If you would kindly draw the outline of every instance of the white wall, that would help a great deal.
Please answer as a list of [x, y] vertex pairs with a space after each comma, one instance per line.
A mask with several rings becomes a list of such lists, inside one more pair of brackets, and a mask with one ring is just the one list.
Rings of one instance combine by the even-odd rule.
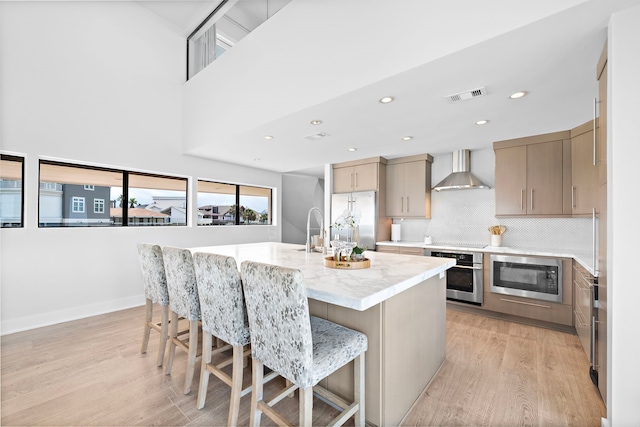
[[640, 27], [640, 5], [612, 15], [609, 28], [608, 66], [609, 70], [608, 111], [609, 117], [607, 158], [608, 162], [608, 210], [609, 218], [608, 241], [608, 325], [608, 400], [607, 404], [608, 420], [615, 427], [640, 425], [640, 348], [640, 335], [638, 331], [638, 302], [640, 298], [640, 287], [636, 261], [630, 261], [629, 255], [634, 253], [636, 243], [640, 237], [637, 203], [637, 172], [640, 155], [640, 141], [638, 129], [638, 100], [640, 96], [640, 57], [639, 53]]
[[[55, 158], [77, 162], [239, 183], [274, 187], [276, 201], [280, 198], [281, 175], [272, 173], [181, 155], [181, 100], [185, 71], [185, 42], [177, 30], [134, 2], [0, 2], [0, 120], [2, 124], [1, 150], [5, 152], [26, 155], [25, 203], [25, 228], [1, 230], [1, 314], [3, 334], [142, 304], [143, 293], [135, 245], [139, 241], [157, 242], [162, 245], [193, 246], [281, 239], [279, 226], [140, 228], [116, 228], [38, 229], [38, 159]], [[280, 224], [280, 203], [274, 206], [274, 222]], [[195, 188], [192, 184], [191, 199], [195, 205]]]
[[[290, 174], [284, 174], [282, 178], [282, 242], [289, 243], [306, 244], [306, 231], [308, 212], [313, 207], [319, 207], [324, 214], [324, 180], [314, 177]], [[312, 228], [311, 235], [318, 234], [316, 218], [312, 216], [310, 224]]]

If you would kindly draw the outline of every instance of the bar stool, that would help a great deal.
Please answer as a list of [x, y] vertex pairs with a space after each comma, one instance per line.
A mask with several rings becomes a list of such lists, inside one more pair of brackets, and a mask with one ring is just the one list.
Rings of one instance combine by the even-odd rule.
[[[262, 412], [279, 425], [285, 425], [290, 422], [271, 407], [296, 389], [299, 389], [299, 425], [304, 426], [311, 425], [312, 417], [313, 392], [344, 409], [329, 425], [341, 425], [355, 414], [355, 426], [365, 426], [364, 388], [365, 352], [368, 346], [366, 335], [329, 321], [309, 315], [308, 303], [302, 273], [298, 270], [244, 260], [241, 265], [241, 272], [250, 328], [253, 366], [252, 373], [252, 390], [250, 425], [259, 426]], [[318, 385], [319, 381], [354, 360], [354, 403], [349, 403]], [[292, 383], [269, 401], [264, 401], [262, 381], [263, 363]]]
[[[167, 375], [171, 373], [176, 346], [187, 352], [188, 357], [184, 390], [184, 395], [189, 393], [194, 374], [197, 356], [199, 323], [201, 316], [197, 285], [192, 256], [190, 250], [172, 247], [163, 247], [163, 255], [169, 298], [169, 305], [171, 313], [169, 343], [169, 353], [165, 371]], [[189, 321], [189, 335], [187, 339], [181, 339], [178, 335], [178, 326], [179, 316]]]
[[[193, 256], [201, 309], [203, 337], [203, 352], [197, 406], [201, 410], [205, 404], [209, 377], [211, 373], [231, 387], [230, 407], [227, 426], [237, 425], [241, 397], [251, 392], [251, 385], [242, 390], [243, 374], [243, 362], [250, 354], [250, 335], [242, 286], [235, 258], [205, 253], [195, 253]], [[232, 357], [216, 363], [212, 363], [212, 356], [233, 348]], [[212, 337], [223, 341], [229, 345], [212, 350]], [[221, 369], [232, 363], [232, 376]], [[275, 377], [278, 373], [272, 373], [265, 378], [265, 382]]]
[[[160, 246], [141, 242], [137, 244], [138, 256], [142, 274], [146, 304], [146, 312], [141, 350], [142, 354], [146, 353], [148, 346], [150, 335], [152, 329], [160, 333], [160, 339], [157, 358], [157, 366], [161, 367], [163, 363], [166, 345], [168, 338], [168, 324], [169, 320], [168, 311], [169, 297], [164, 267], [162, 250]], [[154, 303], [161, 306], [161, 322], [153, 322], [153, 307]]]

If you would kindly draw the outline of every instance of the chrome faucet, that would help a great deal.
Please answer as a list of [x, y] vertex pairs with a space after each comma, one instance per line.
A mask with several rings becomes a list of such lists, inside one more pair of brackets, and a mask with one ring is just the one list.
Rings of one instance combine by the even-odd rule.
[[312, 207], [308, 213], [306, 234], [306, 251], [307, 253], [311, 252], [312, 248], [310, 232], [311, 227], [310, 226], [311, 213], [314, 212], [315, 219], [319, 223], [320, 227], [320, 235], [324, 235], [324, 227], [322, 211], [317, 207]]

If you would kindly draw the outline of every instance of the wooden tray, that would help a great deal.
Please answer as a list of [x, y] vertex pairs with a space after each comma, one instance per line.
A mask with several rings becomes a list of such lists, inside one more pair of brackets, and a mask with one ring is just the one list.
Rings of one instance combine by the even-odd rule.
[[324, 257], [324, 266], [337, 269], [362, 269], [370, 267], [370, 260], [366, 258], [358, 261], [337, 261], [332, 257]]

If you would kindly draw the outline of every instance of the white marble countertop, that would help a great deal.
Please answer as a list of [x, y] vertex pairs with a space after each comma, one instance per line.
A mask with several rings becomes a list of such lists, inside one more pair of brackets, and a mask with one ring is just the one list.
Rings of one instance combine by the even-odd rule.
[[593, 265], [592, 254], [586, 253], [570, 253], [565, 251], [552, 249], [529, 249], [503, 246], [497, 247], [489, 246], [479, 247], [475, 245], [471, 246], [439, 244], [438, 243], [430, 244], [426, 244], [420, 241], [400, 241], [396, 242], [390, 241], [383, 241], [381, 242], [376, 242], [376, 245], [385, 246], [419, 247], [424, 249], [464, 251], [490, 253], [521, 254], [521, 255], [542, 256], [574, 259], [592, 274], [595, 274]]
[[271, 242], [188, 248], [192, 253], [199, 252], [214, 253], [234, 257], [239, 267], [243, 260], [248, 260], [300, 269], [303, 274], [309, 298], [356, 310], [363, 311], [395, 295], [445, 271], [455, 265], [455, 260], [445, 258], [405, 256], [371, 251], [365, 252], [365, 257], [371, 260], [371, 267], [364, 269], [344, 270], [325, 267], [322, 253], [316, 252], [306, 253], [303, 245], [299, 245]]

